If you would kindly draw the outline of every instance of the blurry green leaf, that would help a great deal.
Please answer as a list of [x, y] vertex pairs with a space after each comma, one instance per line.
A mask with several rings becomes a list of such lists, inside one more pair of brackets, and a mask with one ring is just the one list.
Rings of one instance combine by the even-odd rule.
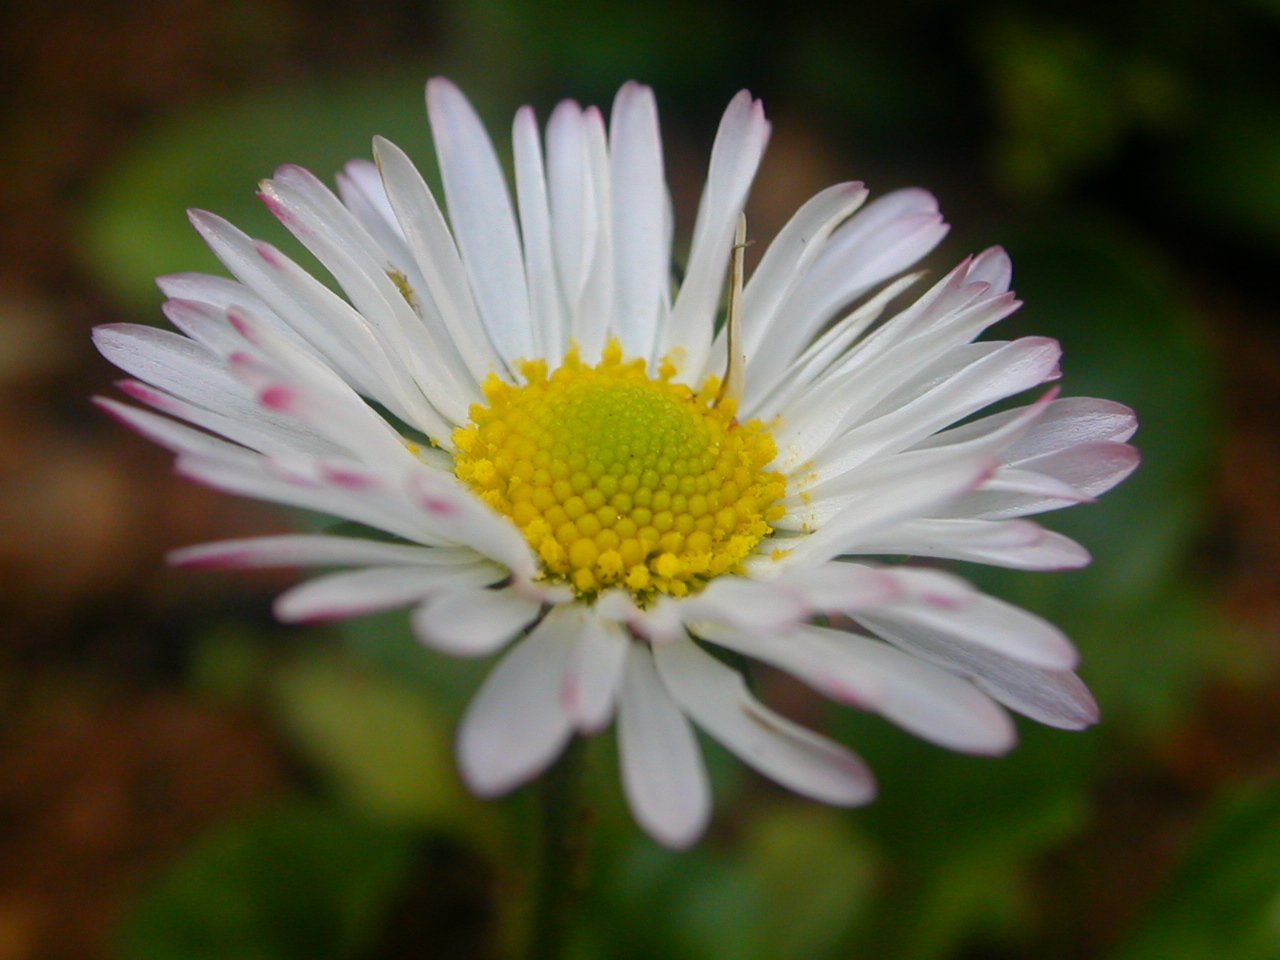
[[1276, 102], [1280, 89], [1243, 88], [1206, 94], [1202, 122], [1184, 141], [1161, 155], [1166, 160], [1162, 195], [1199, 221], [1232, 235], [1234, 242], [1263, 241], [1272, 253], [1280, 250], [1280, 113]]
[[215, 627], [202, 634], [192, 649], [189, 673], [191, 684], [202, 693], [222, 702], [231, 703], [251, 702], [265, 681], [269, 671], [264, 637], [245, 623], [234, 622]]
[[773, 960], [816, 960], [833, 955], [833, 948], [868, 906], [873, 880], [871, 851], [853, 837], [847, 818], [833, 810], [802, 801], [773, 805], [748, 824], [742, 842], [742, 856], [747, 872], [756, 879], [771, 915], [784, 918], [786, 922], [761, 925], [759, 956]]
[[342, 960], [358, 956], [376, 938], [382, 914], [409, 864], [410, 846], [403, 836], [322, 806], [296, 801], [221, 827], [202, 839], [164, 875], [124, 923], [115, 951], [120, 960]]
[[864, 755], [880, 779], [881, 793], [875, 804], [853, 813], [854, 822], [897, 858], [927, 865], [993, 854], [1030, 859], [1083, 826], [1086, 821], [1088, 784], [1096, 767], [1096, 733], [1053, 730], [1026, 721], [1019, 725], [1021, 741], [1006, 757], [986, 758], [952, 753], [921, 741], [893, 727], [881, 718], [844, 712], [836, 723], [848, 734], [841, 738]]
[[407, 689], [428, 700], [438, 709], [448, 725], [454, 724], [492, 666], [493, 659], [463, 659], [447, 655], [426, 647], [414, 637], [405, 611], [397, 610], [386, 613], [360, 617], [343, 623], [338, 627], [353, 655], [375, 666], [386, 675], [393, 676]]
[[582, 914], [588, 922], [584, 952], [587, 956], [621, 960], [766, 960], [759, 948], [765, 903], [759, 888], [736, 861], [715, 857], [698, 849], [675, 853], [638, 837], [618, 851], [604, 851], [606, 859], [600, 862], [591, 904]]
[[1113, 956], [1113, 960], [1273, 960], [1280, 955], [1280, 783], [1274, 782], [1223, 803], [1211, 814], [1203, 832], [1135, 934]]
[[439, 826], [465, 823], [476, 805], [462, 791], [452, 757], [450, 723], [431, 702], [403, 685], [346, 657], [314, 648], [281, 668], [276, 679], [276, 702], [285, 729], [305, 755], [325, 773], [339, 793], [368, 815], [396, 823]]
[[256, 184], [286, 162], [305, 166], [326, 182], [351, 158], [369, 158], [371, 138], [377, 133], [396, 141], [414, 156], [430, 156], [423, 96], [424, 73], [418, 68], [401, 73], [315, 84], [300, 83], [254, 92], [241, 100], [208, 104], [160, 125], [138, 143], [130, 154], [106, 171], [85, 208], [81, 234], [83, 256], [102, 284], [128, 308], [151, 316], [159, 299], [152, 279], [159, 274], [196, 270], [225, 273], [190, 225], [182, 211], [191, 207], [205, 208], [225, 217], [252, 236], [269, 238], [308, 265], [315, 264], [255, 198]]
[[1140, 597], [1130, 604], [1088, 608], [1066, 623], [1084, 651], [1080, 671], [1102, 706], [1104, 731], [1121, 730], [1128, 734], [1155, 735], [1184, 719], [1193, 707], [1205, 676], [1219, 667], [1237, 646], [1227, 634], [1231, 629], [1216, 610], [1208, 593], [1198, 585], [1173, 583], [1165, 590]]
[[1025, 897], [1027, 873], [1035, 860], [1082, 830], [1087, 822], [1089, 785], [1095, 768], [1096, 735], [1021, 725], [1022, 741], [1007, 757], [989, 759], [953, 754], [914, 739], [877, 718], [845, 713], [839, 722], [843, 738], [867, 758], [882, 784], [876, 804], [850, 814], [858, 828], [873, 840], [897, 882], [890, 895], [877, 901], [853, 938], [872, 946], [872, 955], [899, 960], [932, 960], [950, 955], [956, 944], [1010, 926], [1030, 909]]
[[1186, 96], [1178, 76], [1158, 62], [1116, 47], [1102, 32], [1018, 14], [1001, 16], [983, 24], [977, 32], [981, 56], [1004, 129], [995, 153], [997, 182], [1009, 191], [1033, 194], [1049, 193], [1074, 177], [1104, 163], [1117, 148], [1124, 134], [1133, 126], [1161, 125], [1182, 112]]
[[621, 78], [661, 78], [667, 83], [693, 89], [729, 74], [750, 35], [749, 21], [723, 0], [690, 4], [681, 0], [656, 0], [641, 4], [589, 0], [574, 5], [572, 18], [549, 16], [543, 6], [521, 0], [493, 0], [487, 3], [453, 3], [453, 12], [458, 22], [461, 49], [487, 61], [518, 65], [518, 70], [546, 72], [567, 79], [567, 85], [586, 102], [609, 103]]

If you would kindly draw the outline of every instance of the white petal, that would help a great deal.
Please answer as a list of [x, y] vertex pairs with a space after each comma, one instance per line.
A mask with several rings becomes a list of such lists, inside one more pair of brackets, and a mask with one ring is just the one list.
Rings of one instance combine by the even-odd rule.
[[542, 605], [508, 587], [499, 589], [458, 590], [439, 595], [414, 611], [412, 622], [415, 633], [422, 642], [432, 647], [457, 656], [485, 656], [502, 647], [536, 618]]
[[419, 171], [399, 148], [383, 138], [374, 138], [374, 151], [387, 195], [414, 261], [426, 281], [427, 290], [474, 381], [479, 383], [499, 365], [498, 357], [484, 332], [458, 251], [439, 207]]
[[244, 448], [178, 423], [168, 418], [129, 406], [112, 399], [95, 396], [92, 402], [109, 415], [142, 435], [174, 452], [217, 460], [229, 460], [239, 463], [258, 456]]
[[173, 300], [191, 301], [215, 307], [219, 313], [232, 306], [243, 306], [259, 312], [268, 312], [269, 308], [263, 300], [247, 286], [231, 278], [194, 272], [186, 272], [158, 277], [155, 282], [165, 296]]
[[[784, 411], [788, 423], [802, 407], [798, 400], [813, 391], [815, 383], [830, 380], [838, 369], [858, 354], [859, 350], [850, 348], [881, 316], [889, 304], [919, 280], [922, 272], [902, 277], [884, 287], [855, 310], [838, 321], [787, 367], [778, 366], [775, 377], [767, 378], [758, 370], [748, 377], [743, 414], [751, 416], [763, 415], [768, 420], [776, 411]], [[819, 409], [822, 414], [829, 414], [833, 424], [843, 421], [845, 412]]]
[[968, 561], [1025, 570], [1058, 570], [1075, 569], [1086, 565], [1092, 560], [1087, 550], [1073, 540], [1030, 521], [1016, 520], [1003, 521], [929, 518], [910, 520], [858, 544], [856, 553], [866, 554], [923, 556]]
[[967, 601], [955, 606], [944, 606], [910, 603], [858, 615], [859, 620], [877, 631], [886, 630], [885, 635], [908, 638], [919, 637], [922, 642], [945, 645], [974, 646], [1048, 670], [1070, 670], [1078, 660], [1077, 652], [1065, 635], [1051, 623], [1029, 612], [985, 594], [977, 593]]
[[606, 726], [613, 712], [623, 677], [629, 643], [626, 633], [620, 624], [600, 618], [594, 611], [574, 604], [578, 619], [573, 625], [576, 636], [575, 646], [567, 667], [562, 692], [563, 703], [575, 726], [581, 733], [595, 733]]
[[436, 77], [427, 84], [427, 106], [452, 225], [482, 319], [497, 349], [507, 360], [532, 356], [528, 295], [523, 272], [523, 258], [506, 181], [491, 142], [477, 114], [459, 90], [447, 80]]
[[666, 189], [656, 107], [651, 89], [629, 82], [620, 89], [614, 101], [611, 118], [609, 150], [616, 288], [616, 321], [625, 353], [650, 358], [654, 355], [659, 320], [666, 307], [670, 254], [665, 222]]
[[969, 275], [972, 281], [988, 283], [994, 292], [1003, 293], [1009, 289], [1012, 278], [1012, 266], [1009, 256], [1003, 248], [996, 246], [985, 250], [973, 260]]
[[549, 614], [530, 635], [511, 649], [487, 677], [462, 717], [457, 744], [458, 762], [463, 779], [476, 794], [487, 797], [503, 794], [540, 773], [562, 751], [572, 732], [569, 719], [561, 704], [560, 692], [571, 644], [556, 628], [556, 621]]
[[705, 769], [692, 729], [657, 674], [649, 651], [635, 642], [629, 646], [626, 669], [619, 700], [618, 733], [623, 786], [633, 814], [642, 827], [663, 845], [683, 849], [695, 842], [704, 830], [711, 810], [710, 790]]
[[406, 606], [439, 591], [476, 586], [502, 578], [505, 572], [492, 564], [474, 563], [465, 565], [372, 567], [312, 579], [282, 594], [274, 603], [274, 612], [281, 621], [293, 623], [336, 620]]
[[1054, 478], [1091, 497], [1104, 493], [1129, 476], [1139, 464], [1140, 456], [1137, 450], [1129, 444], [1106, 441], [1079, 444], [1063, 450], [1015, 461], [1012, 465], [1021, 470], [1035, 472]]
[[512, 131], [512, 144], [518, 209], [525, 259], [525, 272], [529, 289], [534, 348], [539, 356], [561, 356], [567, 349], [566, 311], [561, 299], [551, 238], [551, 224], [547, 182], [539, 133], [532, 108], [524, 107], [517, 112]]
[[607, 142], [604, 120], [598, 108], [588, 107], [583, 113], [583, 128], [591, 187], [595, 242], [590, 251], [590, 269], [577, 309], [577, 334], [583, 357], [592, 361], [601, 354], [608, 337], [619, 334], [615, 313], [612, 195]]
[[391, 543], [344, 536], [297, 534], [224, 541], [177, 549], [168, 555], [169, 562], [179, 566], [201, 568], [246, 568], [374, 564], [437, 565], [468, 563], [480, 559], [476, 552], [463, 548], [443, 548]]
[[[1057, 363], [1061, 352], [1057, 342], [1047, 338], [1029, 337], [1006, 344], [980, 344], [973, 350], [975, 358], [960, 369], [936, 382], [926, 382], [911, 390], [914, 396], [866, 423], [847, 432], [827, 445], [820, 453], [822, 476], [834, 476], [880, 453], [905, 449], [940, 429], [994, 402], [1040, 384], [1058, 375]], [[962, 358], [970, 351], [955, 351], [953, 357]]]
[[742, 318], [745, 350], [750, 358], [762, 351], [769, 330], [777, 318], [776, 308], [819, 253], [832, 230], [863, 203], [869, 192], [862, 183], [852, 182], [834, 185], [814, 196], [797, 211], [769, 245], [743, 291]]
[[765, 119], [762, 104], [743, 90], [732, 100], [723, 117], [713, 147], [708, 176], [699, 207], [686, 274], [660, 342], [663, 355], [683, 353], [682, 379], [691, 383], [701, 379], [710, 347], [713, 324], [725, 281], [735, 227], [768, 140], [770, 125]]
[[[328, 365], [365, 394], [383, 401], [400, 415], [405, 394], [399, 382], [404, 376], [390, 360], [368, 319], [270, 245], [258, 243], [220, 217], [201, 211], [192, 211], [191, 221], [214, 253], [241, 280], [263, 299], [271, 310], [259, 317], [278, 326], [282, 334], [306, 351], [320, 354]], [[398, 391], [389, 392], [383, 384], [398, 384]], [[405, 419], [414, 423], [411, 409]]]
[[874, 780], [860, 759], [844, 748], [797, 725], [764, 707], [748, 693], [741, 675], [700, 650], [693, 642], [684, 641], [653, 648], [661, 677], [682, 709], [701, 727], [747, 763], [774, 780], [802, 794], [832, 804], [850, 806], [869, 802], [875, 794]]
[[813, 610], [802, 584], [783, 581], [765, 582], [734, 576], [722, 576], [714, 579], [700, 592], [680, 602], [678, 611], [685, 622], [708, 620], [731, 625], [738, 629], [770, 633], [808, 619]]
[[787, 634], [771, 638], [721, 631], [706, 638], [787, 671], [837, 701], [879, 713], [912, 733], [948, 749], [981, 754], [1000, 754], [1013, 746], [1017, 735], [1008, 715], [971, 684], [954, 675], [877, 640], [837, 630], [803, 626]]
[[[260, 196], [282, 223], [319, 259], [339, 283], [395, 365], [410, 374], [417, 389], [454, 423], [465, 421], [466, 398], [479, 396], [463, 370], [457, 347], [436, 318], [432, 301], [407, 286], [407, 278], [396, 278], [396, 267], [343, 205], [322, 183], [302, 168], [287, 165], [277, 169], [274, 178], [260, 184]], [[308, 282], [300, 276], [294, 286]]]
[[291, 423], [286, 427], [272, 416], [273, 412], [259, 407], [260, 413], [255, 416], [247, 413], [242, 417], [212, 412], [137, 381], [127, 380], [116, 383], [118, 387], [131, 398], [144, 403], [159, 411], [264, 454], [279, 456], [299, 452], [316, 456], [339, 457], [348, 454], [342, 448], [321, 437], [310, 434], [302, 424]]
[[779, 309], [779, 315], [787, 317], [787, 324], [773, 327], [766, 352], [758, 359], [757, 374], [771, 380], [780, 368], [789, 364], [833, 316], [875, 286], [914, 264], [940, 242], [948, 231], [933, 197], [922, 190], [903, 190], [881, 197], [864, 207], [831, 235], [810, 270]]
[[[878, 470], [858, 495], [838, 501], [842, 509], [825, 519], [815, 532], [793, 539], [780, 540], [777, 546], [786, 551], [780, 562], [788, 567], [798, 564], [815, 564], [854, 550], [862, 538], [868, 538], [905, 520], [935, 511], [973, 489], [993, 470], [994, 458], [979, 456], [961, 458], [936, 464], [924, 473], [888, 469]], [[816, 503], [814, 508], [829, 507], [830, 503]]]
[[96, 326], [92, 335], [95, 346], [112, 364], [154, 386], [212, 410], [256, 419], [259, 414], [256, 403], [247, 392], [227, 371], [222, 358], [201, 344], [169, 331], [136, 324], [121, 323]]
[[[439, 546], [448, 542], [427, 524], [421, 511], [405, 499], [391, 494], [387, 483], [357, 474], [360, 464], [322, 463], [305, 459], [288, 467], [278, 460], [272, 460], [226, 445], [227, 449], [201, 453], [184, 453], [175, 465], [179, 474], [219, 490], [266, 501], [313, 510], [365, 524], [411, 541]], [[175, 438], [147, 429], [144, 433], [162, 443]]]
[[426, 515], [432, 527], [456, 543], [466, 545], [504, 564], [519, 577], [530, 580], [536, 572], [536, 565], [527, 542], [511, 521], [496, 512], [482, 501], [449, 479], [426, 470], [412, 472], [408, 478], [408, 491]]
[[972, 646], [936, 642], [917, 633], [908, 638], [904, 633], [885, 636], [902, 649], [970, 678], [991, 696], [1008, 707], [1041, 723], [1062, 729], [1079, 730], [1096, 723], [1098, 719], [1097, 704], [1087, 688], [1075, 674], [1066, 670], [1046, 670]]
[[1010, 461], [1014, 461], [1070, 448], [1081, 444], [1098, 441], [1124, 442], [1131, 438], [1137, 428], [1136, 417], [1131, 409], [1119, 403], [1094, 398], [1072, 397], [1059, 400], [1052, 404], [1030, 432], [1023, 437], [1009, 452]]

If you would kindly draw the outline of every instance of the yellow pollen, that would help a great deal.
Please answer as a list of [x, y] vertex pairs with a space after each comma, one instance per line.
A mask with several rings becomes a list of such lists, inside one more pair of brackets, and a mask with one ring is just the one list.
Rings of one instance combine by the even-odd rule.
[[483, 386], [486, 403], [472, 405], [470, 423], [454, 431], [456, 473], [492, 507], [513, 520], [540, 559], [545, 578], [570, 585], [579, 596], [588, 598], [613, 586], [626, 589], [642, 604], [662, 593], [680, 597], [697, 591], [716, 576], [737, 572], [783, 511], [784, 475], [767, 469], [777, 450], [765, 423], [736, 421], [733, 401], [718, 397], [719, 379], [710, 376], [698, 390], [673, 382], [674, 365], [664, 361], [656, 378], [650, 376], [642, 359], [624, 359], [619, 342], [613, 340], [595, 367], [582, 362], [575, 347], [552, 374], [543, 361], [527, 361], [519, 368], [527, 383], [513, 386], [492, 374]]

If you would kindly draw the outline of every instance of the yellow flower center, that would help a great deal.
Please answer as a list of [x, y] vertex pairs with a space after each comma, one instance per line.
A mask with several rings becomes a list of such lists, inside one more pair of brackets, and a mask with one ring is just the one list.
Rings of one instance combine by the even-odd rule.
[[733, 401], [717, 397], [719, 380], [711, 376], [698, 390], [670, 381], [675, 369], [667, 362], [656, 378], [649, 376], [643, 359], [624, 360], [619, 343], [612, 341], [597, 366], [586, 365], [573, 349], [549, 376], [544, 360], [521, 364], [526, 383], [514, 386], [491, 374], [483, 388], [487, 403], [471, 406], [471, 423], [454, 431], [456, 473], [496, 510], [511, 518], [539, 556], [546, 578], [569, 583], [580, 597], [590, 597], [608, 587], [624, 586], [643, 604], [662, 592], [679, 597], [698, 590], [715, 576], [735, 572], [783, 512], [784, 476], [765, 469], [777, 454], [766, 425], [757, 420], [737, 423]]

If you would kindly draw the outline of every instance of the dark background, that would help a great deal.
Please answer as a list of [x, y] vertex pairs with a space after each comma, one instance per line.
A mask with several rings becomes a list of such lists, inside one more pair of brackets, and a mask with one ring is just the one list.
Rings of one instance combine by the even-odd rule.
[[1064, 340], [1065, 393], [1115, 397], [1139, 410], [1144, 467], [1103, 503], [1046, 519], [1095, 551], [1095, 567], [1071, 575], [960, 571], [1064, 624], [1079, 643], [1105, 722], [1084, 735], [1023, 727], [1024, 746], [1002, 761], [952, 757], [868, 718], [830, 710], [768, 674], [757, 679], [769, 700], [862, 750], [882, 777], [882, 800], [864, 811], [836, 812], [783, 794], [711, 751], [719, 807], [711, 834], [693, 853], [670, 855], [643, 838], [622, 810], [608, 735], [589, 752], [595, 846], [585, 865], [575, 956], [920, 960], [1273, 960], [1280, 955], [1280, 599], [1280, 345], [1275, 312], [1280, 226], [1280, 7], [1276, 0], [849, 4], [838, 13], [788, 3], [759, 18], [728, 2], [583, 3], [566, 12], [524, 0], [437, 3], [176, 0], [170, 3], [16, 2], [0, 20], [0, 960], [504, 957], [521, 924], [531, 809], [525, 792], [495, 804], [465, 796], [449, 756], [453, 724], [484, 665], [453, 663], [416, 649], [399, 615], [328, 630], [280, 629], [269, 618], [270, 599], [293, 575], [172, 572], [162, 558], [175, 545], [289, 528], [290, 517], [176, 480], [168, 456], [99, 416], [87, 402], [114, 378], [87, 339], [96, 322], [161, 322], [154, 274], [214, 267], [181, 213], [196, 204], [281, 242], [252, 190], [279, 162], [300, 162], [326, 177], [385, 133], [431, 167], [421, 83], [438, 72], [455, 78], [486, 117], [501, 150], [516, 106], [569, 96], [607, 108], [619, 83], [633, 77], [656, 87], [680, 229], [686, 239], [716, 120], [737, 88], [763, 96], [775, 133], [749, 209], [753, 236], [767, 239], [805, 198], [835, 180], [861, 178], [876, 192], [918, 183], [935, 191], [954, 226], [934, 268], [998, 241], [1011, 249], [1023, 309], [1003, 331], [1050, 333]]

